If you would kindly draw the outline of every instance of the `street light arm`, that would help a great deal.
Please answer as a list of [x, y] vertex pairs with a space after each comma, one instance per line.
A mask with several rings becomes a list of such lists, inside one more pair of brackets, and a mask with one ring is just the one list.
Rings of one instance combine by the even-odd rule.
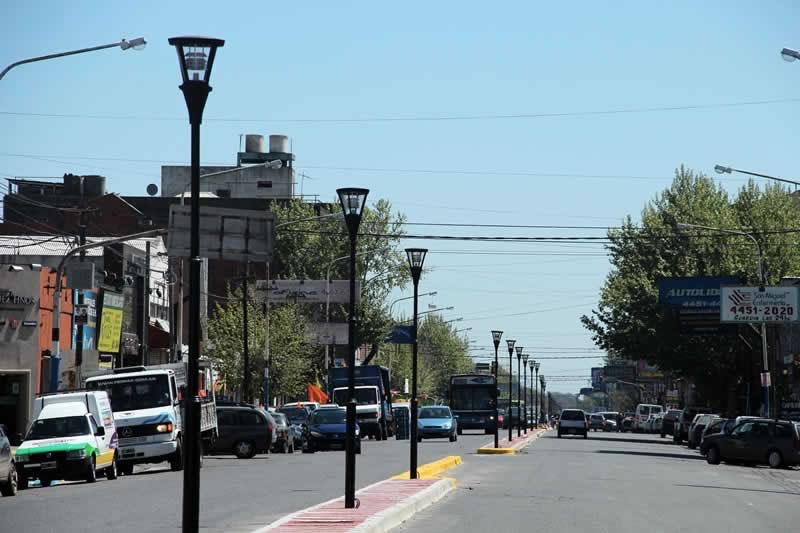
[[138, 38], [130, 41], [124, 39], [118, 42], [70, 51], [51, 54], [24, 59], [13, 63], [7, 66], [0, 74], [0, 81], [4, 77], [7, 72], [16, 67], [24, 64], [42, 61], [62, 57], [90, 52], [109, 48], [120, 47], [124, 50], [136, 46], [143, 46], [147, 42], [142, 38]]
[[766, 280], [763, 262], [763, 252], [759, 241], [750, 233], [743, 231], [695, 224], [683, 223], [678, 223], [677, 226], [678, 230], [683, 230], [691, 228], [711, 230], [734, 235], [743, 236], [751, 240], [757, 249], [758, 273], [762, 285], [766, 285]]
[[715, 170], [719, 173], [728, 173], [735, 172], [743, 174], [767, 179], [779, 182], [790, 184], [796, 186], [794, 187], [800, 186], [800, 182], [790, 180], [760, 173], [750, 171], [721, 165], [716, 165]]

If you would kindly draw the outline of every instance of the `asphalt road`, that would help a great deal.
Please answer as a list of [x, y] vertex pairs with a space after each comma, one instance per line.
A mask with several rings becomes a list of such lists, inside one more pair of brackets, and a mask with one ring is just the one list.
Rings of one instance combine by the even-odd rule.
[[[30, 488], [11, 498], [0, 498], [0, 533], [76, 532], [95, 531], [130, 532], [176, 531], [180, 529], [182, 494], [182, 474], [169, 471], [166, 465], [138, 466], [133, 476], [121, 476], [115, 481], [100, 479], [93, 485], [80, 482], [62, 484], [47, 488]], [[261, 455], [249, 460], [240, 460], [232, 456], [207, 456], [201, 475], [201, 498], [200, 525], [204, 532], [246, 532], [265, 525], [291, 512], [343, 495], [344, 483], [344, 452], [329, 452]], [[363, 440], [361, 455], [357, 456], [357, 488], [363, 487], [409, 469], [409, 441], [390, 440], [381, 442]], [[419, 447], [419, 465], [450, 455], [467, 455], [491, 440], [491, 436], [469, 432], [461, 436], [455, 444], [443, 439], [423, 441]]]
[[458, 488], [439, 503], [421, 512], [413, 519], [401, 525], [398, 531], [457, 533], [497, 531], [533, 531], [640, 533], [644, 531], [671, 532], [722, 531], [729, 533], [760, 531], [781, 532], [798, 530], [798, 505], [800, 501], [800, 468], [773, 470], [765, 467], [710, 465], [696, 452], [656, 436], [632, 434], [591, 433], [589, 439], [570, 437], [559, 439], [550, 431], [517, 456], [465, 456], [465, 463], [452, 472], [458, 480]]

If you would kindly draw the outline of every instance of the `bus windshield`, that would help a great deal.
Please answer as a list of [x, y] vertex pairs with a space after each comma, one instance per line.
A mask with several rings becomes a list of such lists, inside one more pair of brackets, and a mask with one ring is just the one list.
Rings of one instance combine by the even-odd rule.
[[492, 389], [494, 385], [489, 386], [452, 386], [450, 408], [456, 411], [489, 410], [493, 409], [492, 394]]
[[108, 393], [113, 412], [129, 411], [159, 407], [169, 406], [171, 402], [167, 375], [126, 376], [118, 376], [113, 378], [89, 381], [86, 385], [89, 390], [104, 390]]

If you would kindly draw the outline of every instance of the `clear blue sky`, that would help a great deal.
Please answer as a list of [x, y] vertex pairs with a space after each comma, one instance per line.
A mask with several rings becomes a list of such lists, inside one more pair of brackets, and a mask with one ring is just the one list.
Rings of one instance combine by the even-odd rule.
[[[303, 191], [331, 199], [338, 185], [368, 186], [373, 198], [386, 197], [413, 222], [585, 225], [614, 226], [627, 214], [637, 215], [645, 202], [666, 186], [678, 164], [709, 173], [718, 162], [790, 178], [798, 176], [797, 123], [800, 93], [800, 64], [786, 64], [779, 57], [781, 47], [800, 47], [796, 29], [800, 6], [795, 2], [671, 2], [656, 6], [639, 2], [406, 2], [396, 5], [372, 2], [160, 2], [143, 0], [135, 2], [4, 2], [0, 10], [0, 66], [31, 56], [143, 36], [150, 42], [143, 52], [111, 50], [18, 67], [0, 81], [0, 176], [59, 176], [65, 172], [106, 174], [111, 191], [141, 195], [149, 182], [159, 183], [160, 163], [188, 162], [189, 131], [175, 53], [166, 38], [183, 34], [205, 34], [227, 39], [215, 66], [203, 135], [203, 163], [234, 163], [241, 133], [289, 134], [299, 169], [308, 175]], [[425, 241], [412, 242], [432, 249], [421, 291], [437, 290], [436, 305], [456, 307], [446, 318], [465, 317], [459, 324], [482, 346], [490, 345], [489, 329], [501, 328], [535, 354], [593, 348], [577, 317], [590, 311], [609, 266], [599, 246]], [[780, 99], [781, 103], [649, 112], [473, 120], [362, 122], [319, 122], [323, 119], [567, 113], [749, 102]], [[602, 235], [597, 230], [463, 229], [445, 227], [410, 227], [409, 232], [454, 235]], [[593, 360], [543, 360], [542, 373], [553, 376], [588, 376]], [[504, 251], [515, 255], [443, 254], [447, 250]], [[549, 390], [574, 392], [580, 384], [553, 381]], [[19, 116], [8, 112], [79, 115], [71, 118]], [[732, 191], [743, 182], [735, 177], [724, 179]]]

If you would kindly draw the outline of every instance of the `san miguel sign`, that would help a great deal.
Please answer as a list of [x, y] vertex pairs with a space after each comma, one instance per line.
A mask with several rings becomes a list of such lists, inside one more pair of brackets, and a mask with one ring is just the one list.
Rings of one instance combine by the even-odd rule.
[[4, 290], [0, 289], [0, 304], [26, 306], [35, 304], [39, 301], [37, 297], [16, 295], [10, 290]]

